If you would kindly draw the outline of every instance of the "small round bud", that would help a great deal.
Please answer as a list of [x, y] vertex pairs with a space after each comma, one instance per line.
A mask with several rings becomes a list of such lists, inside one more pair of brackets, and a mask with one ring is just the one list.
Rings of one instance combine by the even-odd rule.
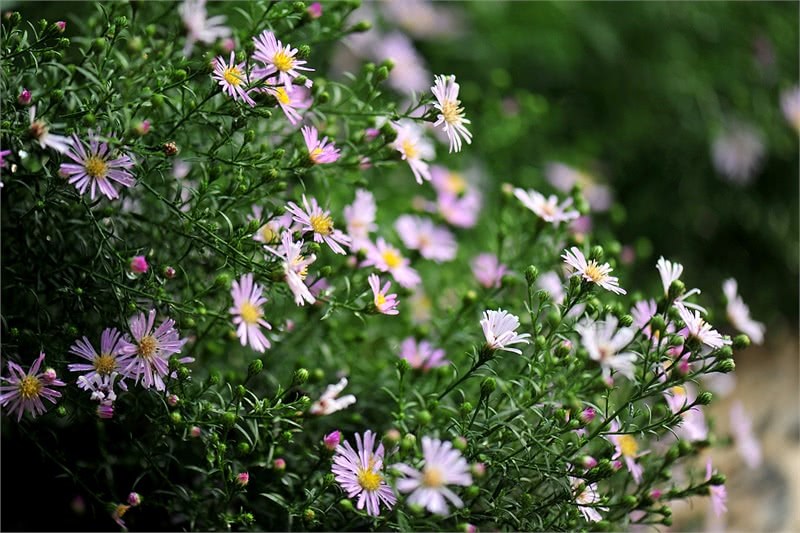
[[173, 407], [177, 406], [180, 400], [178, 396], [174, 394], [170, 394], [167, 398], [167, 404], [172, 407]]
[[464, 294], [463, 299], [463, 303], [466, 304], [471, 304], [477, 301], [478, 297], [478, 295], [475, 291], [470, 289]]
[[547, 323], [549, 324], [551, 328], [556, 328], [560, 324], [562, 319], [561, 314], [558, 309], [554, 308], [550, 309], [546, 316]]
[[698, 395], [695, 404], [700, 405], [709, 405], [713, 398], [712, 392], [705, 391]]
[[413, 449], [416, 445], [416, 437], [411, 433], [405, 435], [401, 441], [400, 446], [403, 451], [408, 451]]
[[324, 447], [330, 451], [334, 451], [340, 443], [341, 439], [341, 431], [335, 430], [328, 434], [323, 437], [323, 443]]
[[525, 276], [526, 280], [529, 285], [533, 285], [538, 277], [539, 273], [538, 269], [533, 265], [531, 265], [526, 268], [525, 272]]
[[664, 320], [662, 316], [657, 314], [651, 318], [650, 323], [651, 329], [655, 332], [664, 332], [666, 326]]
[[368, 31], [372, 28], [372, 23], [366, 20], [362, 20], [357, 23], [351, 27], [349, 31], [355, 33], [360, 33]]
[[58, 406], [56, 409], [56, 413], [59, 417], [63, 418], [67, 416], [68, 413], [66, 408], [63, 406]]
[[396, 367], [402, 376], [404, 374], [411, 369], [411, 366], [409, 362], [405, 359], [399, 359], [396, 363]]
[[276, 472], [281, 472], [285, 471], [286, 467], [286, 463], [284, 459], [282, 458], [276, 458], [273, 462], [273, 470], [278, 471]]
[[49, 367], [44, 371], [43, 376], [43, 381], [47, 384], [53, 383], [57, 378], [57, 375], [55, 369]]
[[165, 156], [170, 157], [177, 155], [179, 151], [178, 145], [174, 142], [170, 141], [163, 144], [161, 148]]
[[719, 359], [732, 359], [733, 357], [733, 351], [731, 347], [726, 345], [719, 349], [717, 352]]
[[681, 456], [685, 456], [690, 454], [694, 450], [692, 445], [689, 441], [683, 440], [678, 441], [678, 448]]
[[713, 486], [717, 486], [724, 485], [726, 481], [726, 476], [722, 474], [718, 473], [712, 475], [709, 481], [709, 484]]
[[305, 59], [309, 58], [311, 54], [311, 50], [310, 46], [306, 45], [302, 45], [298, 47], [297, 57], [301, 59]]
[[466, 401], [461, 404], [459, 408], [462, 415], [466, 415], [472, 412], [473, 408], [473, 406], [470, 402]]
[[308, 370], [304, 368], [300, 368], [294, 372], [292, 384], [295, 385], [301, 385], [306, 383], [309, 378], [309, 374]]
[[170, 413], [170, 417], [173, 423], [177, 424], [181, 423], [182, 419], [182, 416], [180, 412], [176, 411]]
[[311, 522], [316, 518], [316, 514], [314, 510], [310, 509], [306, 509], [303, 513], [303, 517], [306, 522]]
[[240, 442], [237, 446], [237, 453], [241, 456], [247, 455], [251, 450], [251, 447], [249, 443], [245, 442]]
[[581, 459], [581, 465], [586, 469], [591, 469], [597, 466], [598, 462], [597, 461], [594, 457], [590, 456], [586, 455], [588, 456], [583, 456]]
[[237, 422], [237, 417], [236, 413], [232, 412], [225, 412], [222, 416], [222, 423], [227, 427], [231, 427]]
[[247, 391], [246, 387], [240, 384], [236, 387], [235, 392], [236, 396], [240, 398], [242, 398], [246, 395]]
[[197, 426], [192, 426], [189, 433], [192, 438], [198, 438], [201, 436], [202, 432], [201, 428]]
[[353, 511], [354, 509], [353, 503], [348, 499], [341, 499], [338, 504], [340, 508], [341, 508], [346, 511]]
[[684, 294], [686, 289], [685, 284], [680, 280], [674, 280], [670, 285], [668, 291], [668, 299], [673, 300]]
[[467, 439], [462, 436], [459, 436], [452, 440], [453, 447], [458, 450], [463, 451], [467, 449], [468, 444]]
[[732, 342], [733, 349], [739, 350], [744, 349], [750, 346], [751, 342], [750, 338], [744, 334], [740, 334], [733, 338], [733, 344]]
[[718, 372], [723, 373], [729, 373], [735, 371], [735, 364], [733, 359], [724, 359], [718, 363], [716, 368]]
[[17, 100], [20, 105], [26, 105], [30, 104], [32, 96], [30, 91], [24, 87], [18, 96]]
[[107, 43], [106, 39], [100, 37], [93, 40], [90, 49], [91, 52], [98, 53], [102, 52], [106, 47]]
[[237, 474], [236, 478], [236, 482], [239, 486], [244, 487], [248, 485], [249, 483], [249, 473], [247, 472], [242, 472]]
[[637, 505], [638, 501], [636, 497], [632, 495], [625, 495], [622, 500], [625, 505], [631, 508], [635, 507]]
[[130, 264], [130, 270], [135, 274], [142, 274], [148, 272], [149, 266], [145, 257], [145, 256], [140, 255], [132, 257]]
[[597, 262], [603, 261], [604, 255], [604, 251], [602, 246], [596, 245], [591, 248], [589, 256], [589, 260], [594, 260]]
[[417, 420], [419, 424], [423, 426], [428, 425], [432, 421], [432, 417], [431, 413], [427, 410], [421, 410], [417, 415]]
[[620, 319], [619, 323], [621, 327], [628, 327], [632, 326], [633, 322], [633, 317], [628, 314], [624, 314]]
[[257, 375], [261, 373], [263, 369], [263, 362], [259, 359], [255, 359], [249, 363], [248, 368], [248, 377], [252, 377]]
[[376, 83], [380, 83], [388, 79], [389, 75], [389, 70], [386, 66], [382, 66], [378, 68], [375, 74], [375, 79]]
[[130, 506], [135, 507], [141, 504], [142, 499], [140, 495], [136, 492], [130, 492], [127, 498], [127, 501]]
[[231, 277], [229, 273], [223, 272], [218, 275], [215, 279], [214, 284], [216, 287], [220, 287], [225, 288], [229, 287], [231, 283]]
[[487, 377], [482, 380], [480, 387], [481, 393], [482, 396], [487, 397], [493, 393], [496, 389], [497, 385], [496, 380], [492, 377]]

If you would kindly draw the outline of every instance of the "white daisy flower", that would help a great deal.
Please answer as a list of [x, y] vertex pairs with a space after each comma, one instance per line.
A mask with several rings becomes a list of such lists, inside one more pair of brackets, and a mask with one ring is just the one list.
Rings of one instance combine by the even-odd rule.
[[357, 402], [355, 395], [347, 395], [341, 398], [336, 398], [343, 390], [347, 386], [348, 382], [347, 378], [343, 378], [336, 384], [328, 386], [325, 391], [317, 401], [312, 404], [309, 412], [314, 415], [328, 415], [345, 408]]
[[551, 195], [547, 198], [540, 193], [534, 190], [526, 190], [519, 188], [514, 188], [514, 196], [521, 201], [523, 205], [532, 211], [539, 217], [545, 221], [557, 226], [559, 223], [576, 219], [580, 216], [579, 212], [574, 210], [568, 210], [573, 202], [573, 198], [567, 198], [559, 205], [557, 195]]
[[586, 281], [596, 284], [605, 289], [618, 294], [626, 294], [625, 290], [619, 287], [619, 283], [618, 278], [610, 275], [612, 269], [608, 263], [600, 265], [594, 260], [587, 260], [583, 253], [577, 247], [573, 247], [569, 250], [564, 252], [562, 257], [567, 265], [573, 269], [570, 277], [579, 275]]
[[593, 322], [586, 320], [576, 325], [576, 329], [581, 336], [581, 342], [592, 360], [596, 361], [601, 365], [603, 378], [608, 379], [612, 370], [616, 371], [630, 379], [634, 378], [635, 362], [637, 355], [631, 352], [622, 352], [631, 342], [635, 335], [635, 329], [624, 327], [617, 329], [618, 319], [611, 315], [606, 320]]
[[483, 318], [480, 322], [486, 341], [488, 347], [493, 350], [502, 350], [507, 351], [521, 355], [521, 350], [509, 347], [510, 345], [523, 343], [528, 345], [530, 334], [527, 333], [519, 334], [515, 331], [520, 325], [518, 317], [500, 309], [496, 311], [492, 310], [484, 311]]
[[402, 159], [408, 163], [418, 183], [422, 184], [424, 180], [431, 181], [431, 174], [428, 163], [424, 160], [432, 159], [435, 155], [433, 146], [427, 139], [423, 137], [421, 130], [412, 122], [408, 121], [401, 123], [394, 123], [397, 133], [393, 146], [401, 155]]
[[676, 302], [675, 307], [678, 309], [681, 320], [685, 323], [685, 327], [678, 333], [688, 339], [694, 339], [701, 343], [705, 347], [703, 351], [705, 353], [714, 349], [718, 349], [726, 345], [732, 344], [731, 340], [724, 337], [701, 317], [700, 312], [687, 309], [682, 303]]
[[449, 152], [460, 152], [462, 145], [462, 138], [467, 144], [471, 144], [472, 135], [464, 124], [470, 124], [469, 120], [465, 118], [463, 109], [458, 98], [460, 86], [455, 81], [455, 76], [436, 75], [435, 84], [431, 89], [437, 101], [433, 106], [440, 111], [434, 126], [443, 125], [443, 129], [447, 133], [450, 143]]

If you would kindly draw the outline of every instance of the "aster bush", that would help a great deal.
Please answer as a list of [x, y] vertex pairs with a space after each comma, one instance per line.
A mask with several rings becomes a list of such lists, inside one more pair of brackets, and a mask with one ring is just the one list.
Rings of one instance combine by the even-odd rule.
[[[458, 78], [448, 71], [417, 84], [407, 62], [369, 56], [380, 51], [367, 43], [370, 25], [351, 16], [358, 3], [249, 2], [220, 4], [191, 0], [180, 3], [128, 2], [87, 4], [69, 22], [31, 21], [12, 11], [2, 19], [2, 346], [3, 466], [22, 461], [48, 476], [20, 482], [37, 484], [36, 507], [77, 514], [58, 527], [207, 530], [536, 530], [619, 529], [641, 524], [670, 525], [672, 502], [709, 494], [720, 513], [725, 505], [724, 476], [695, 457], [716, 440], [702, 409], [713, 399], [705, 383], [734, 369], [733, 351], [748, 346], [749, 338], [714, 316], [698, 290], [687, 290], [681, 265], [663, 258], [649, 266], [653, 294], [630, 285], [614, 238], [576, 230], [574, 223], [591, 208], [588, 187], [532, 184], [514, 174], [486, 175], [470, 149], [484, 141], [460, 98]], [[734, 281], [725, 285], [740, 329], [763, 337], [763, 326], [752, 320]], [[20, 529], [45, 523], [23, 502], [6, 516]], [[344, 51], [362, 58], [343, 75], [336, 56]]]

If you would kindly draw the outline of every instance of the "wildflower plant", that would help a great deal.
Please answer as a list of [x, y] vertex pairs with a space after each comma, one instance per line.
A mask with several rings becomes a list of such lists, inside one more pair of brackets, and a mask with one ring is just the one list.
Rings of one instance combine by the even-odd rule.
[[[670, 523], [670, 502], [711, 493], [717, 511], [725, 508], [724, 477], [692, 459], [709, 445], [710, 438], [688, 438], [679, 430], [712, 400], [698, 383], [707, 374], [733, 372], [733, 351], [750, 343], [698, 306], [713, 304], [686, 290], [675, 262], [663, 292], [634, 290], [611, 237], [575, 233], [569, 224], [589, 209], [580, 187], [556, 194], [544, 180], [534, 184], [514, 175], [466, 181], [467, 151], [483, 141], [454, 74], [430, 76], [428, 92], [400, 95], [388, 85], [394, 62], [365, 63], [337, 81], [327, 69], [338, 42], [363, 34], [370, 26], [352, 18], [355, 2], [281, 2], [213, 3], [183, 1], [91, 4], [77, 27], [2, 16], [2, 278], [3, 438], [72, 480], [57, 486], [91, 504], [96, 528], [231, 530], [557, 530]], [[730, 283], [726, 291], [734, 327], [764, 336]], [[29, 105], [66, 136], [44, 143], [33, 127]], [[678, 403], [671, 394], [687, 384], [694, 393]], [[658, 272], [653, 264], [650, 287], [658, 287]]]

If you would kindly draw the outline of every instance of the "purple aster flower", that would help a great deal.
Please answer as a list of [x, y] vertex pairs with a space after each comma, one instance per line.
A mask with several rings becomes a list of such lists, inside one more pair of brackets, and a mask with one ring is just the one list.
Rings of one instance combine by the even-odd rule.
[[611, 460], [624, 459], [626, 466], [637, 485], [641, 482], [643, 474], [643, 468], [636, 460], [645, 453], [638, 453], [638, 443], [632, 435], [628, 434], [613, 434], [620, 431], [619, 423], [613, 419], [610, 425], [610, 432], [604, 436], [615, 446], [615, 453]]
[[305, 143], [309, 153], [309, 159], [315, 164], [321, 164], [332, 163], [338, 160], [341, 155], [341, 150], [336, 148], [332, 140], [329, 144], [327, 135], [320, 142], [318, 130], [312, 126], [303, 126], [301, 130]]
[[287, 212], [291, 213], [295, 222], [300, 223], [302, 231], [306, 232], [311, 231], [315, 242], [326, 242], [334, 252], [338, 254], [347, 254], [341, 245], [349, 246], [351, 242], [350, 238], [341, 231], [334, 228], [334, 224], [329, 211], [322, 209], [314, 198], [309, 202], [304, 194], [302, 198], [304, 210], [292, 201], [287, 204]]
[[397, 294], [387, 294], [392, 282], [387, 281], [381, 289], [379, 276], [373, 273], [369, 275], [368, 280], [373, 293], [373, 303], [376, 310], [380, 313], [390, 315], [395, 315], [399, 314], [397, 307]]
[[73, 133], [73, 148], [65, 154], [76, 163], [62, 163], [60, 167], [60, 173], [69, 179], [69, 184], [74, 184], [80, 194], [84, 194], [90, 186], [90, 199], [95, 200], [97, 189], [109, 199], [116, 199], [119, 195], [112, 181], [120, 184], [125, 187], [132, 187], [135, 182], [134, 177], [128, 170], [135, 165], [129, 155], [122, 153], [117, 158], [111, 159], [111, 151], [107, 143], [99, 141], [90, 130], [88, 147]]
[[[75, 341], [69, 350], [70, 353], [88, 360], [91, 364], [81, 363], [73, 363], [68, 365], [68, 369], [73, 372], [87, 372], [83, 377], [91, 382], [97, 376], [104, 377], [116, 373], [122, 378], [132, 377], [124, 371], [130, 363], [130, 356], [125, 354], [125, 349], [131, 346], [116, 328], [107, 328], [101, 333], [100, 351], [99, 355], [86, 336], [81, 339]], [[123, 390], [127, 390], [126, 384], [122, 380], [118, 383]], [[88, 387], [82, 386], [79, 379], [79, 386], [88, 391]]]
[[[165, 319], [157, 329], [153, 329], [157, 310], [152, 309], [147, 316], [143, 313], [131, 317], [129, 321], [130, 330], [134, 338], [134, 344], [128, 344], [122, 352], [133, 357], [127, 367], [123, 369], [123, 373], [130, 373], [136, 380], [137, 385], [141, 378], [144, 388], [150, 388], [155, 386], [156, 390], [162, 391], [166, 389], [164, 378], [169, 373], [169, 359], [171, 355], [179, 353], [188, 339], [181, 339], [178, 331], [174, 329], [175, 321], [171, 319]], [[194, 358], [186, 357], [178, 360], [182, 363], [192, 362]]]
[[207, 19], [206, 0], [184, 0], [178, 9], [187, 32], [186, 42], [183, 51], [183, 55], [188, 57], [191, 53], [195, 42], [202, 42], [206, 44], [212, 44], [219, 38], [223, 38], [228, 37], [231, 33], [231, 29], [223, 25], [225, 21], [225, 16], [214, 16]]
[[[263, 66], [256, 69], [254, 74], [259, 78], [265, 78], [273, 74], [277, 74], [279, 80], [287, 89], [291, 87], [293, 79], [300, 76], [300, 70], [311, 71], [315, 69], [302, 66], [308, 62], [295, 58], [298, 50], [288, 45], [284, 46], [281, 41], [277, 39], [273, 32], [265, 30], [258, 36], [253, 38], [255, 46], [255, 51], [252, 57], [255, 61], [261, 62]], [[305, 86], [311, 88], [312, 80], [306, 79]]]
[[507, 272], [507, 266], [500, 263], [496, 255], [489, 253], [483, 253], [475, 257], [471, 262], [471, 266], [473, 274], [480, 284], [486, 288], [500, 288], [502, 276]]
[[435, 368], [447, 365], [449, 361], [445, 359], [445, 351], [442, 349], [434, 349], [430, 342], [423, 340], [418, 343], [413, 337], [408, 337], [402, 343], [400, 349], [400, 357], [408, 361], [412, 368], [419, 369], [426, 371]]
[[350, 498], [358, 497], [356, 507], [360, 510], [366, 508], [368, 515], [377, 516], [381, 513], [379, 507], [381, 502], [390, 510], [396, 502], [396, 497], [391, 488], [386, 483], [383, 472], [384, 446], [380, 443], [375, 451], [375, 434], [368, 429], [363, 436], [356, 434], [356, 450], [347, 442], [337, 447], [333, 460], [332, 472], [336, 480]]
[[235, 53], [231, 50], [229, 62], [225, 62], [223, 57], [219, 56], [215, 58], [215, 65], [212, 77], [218, 81], [224, 92], [236, 101], [241, 99], [251, 107], [255, 107], [256, 103], [250, 96], [243, 86], [247, 83], [244, 62], [235, 64]]
[[410, 259], [404, 258], [398, 250], [390, 245], [381, 237], [379, 237], [375, 246], [371, 244], [367, 249], [366, 259], [362, 262], [361, 266], [373, 266], [382, 272], [389, 272], [402, 287], [409, 288], [413, 287], [421, 283], [421, 279], [416, 270], [410, 267]]
[[263, 319], [263, 312], [262, 305], [268, 301], [262, 295], [262, 287], [253, 281], [253, 273], [243, 275], [239, 281], [234, 281], [232, 285], [231, 294], [235, 304], [228, 311], [234, 315], [233, 321], [234, 325], [238, 325], [237, 334], [243, 346], [249, 343], [254, 350], [262, 353], [271, 346], [270, 342], [261, 331], [261, 327], [272, 329], [270, 324]]
[[8, 407], [12, 414], [16, 412], [18, 421], [20, 421], [24, 412], [28, 411], [34, 418], [46, 411], [42, 397], [55, 404], [61, 393], [51, 388], [55, 386], [64, 386], [65, 383], [57, 379], [53, 370], [48, 368], [41, 372], [39, 371], [46, 354], [42, 351], [39, 356], [29, 369], [27, 373], [16, 363], [9, 361], [8, 365], [10, 376], [0, 378], [5, 384], [0, 385], [0, 405]]
[[438, 262], [452, 261], [456, 257], [457, 245], [455, 238], [446, 228], [435, 225], [430, 219], [407, 215], [403, 215], [396, 220], [394, 227], [406, 247], [412, 250], [418, 250], [422, 257]]

